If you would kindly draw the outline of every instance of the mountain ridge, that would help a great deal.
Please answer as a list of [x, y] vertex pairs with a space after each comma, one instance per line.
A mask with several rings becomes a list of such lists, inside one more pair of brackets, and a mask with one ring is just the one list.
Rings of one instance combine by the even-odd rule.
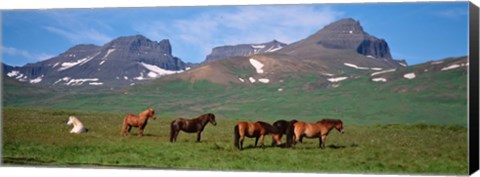
[[246, 56], [265, 53], [274, 52], [288, 45], [286, 44], [278, 41], [274, 39], [274, 40], [268, 42], [257, 44], [245, 44], [229, 45], [214, 47], [211, 52], [211, 53], [207, 55], [203, 63], [207, 63], [231, 57]]
[[125, 36], [117, 38], [101, 46], [86, 44], [75, 45], [59, 55], [46, 60], [35, 63], [30, 63], [20, 67], [4, 66], [4, 72], [9, 77], [13, 77], [20, 81], [49, 87], [64, 86], [83, 86], [87, 85], [92, 86], [100, 86], [104, 85], [108, 86], [119, 87], [127, 86], [166, 75], [181, 72], [186, 69], [186, 64], [179, 58], [172, 55], [172, 50], [169, 40], [153, 41], [141, 35], [135, 35], [131, 36]]

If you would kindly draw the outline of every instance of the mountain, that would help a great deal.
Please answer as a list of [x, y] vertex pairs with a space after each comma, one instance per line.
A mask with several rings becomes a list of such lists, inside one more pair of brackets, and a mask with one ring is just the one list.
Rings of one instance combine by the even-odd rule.
[[[276, 48], [272, 45], [268, 46], [265, 44], [274, 44], [275, 41], [258, 45], [246, 45], [226, 46], [214, 48], [204, 64], [189, 71], [173, 76], [171, 76], [192, 82], [203, 80], [207, 80], [213, 83], [225, 85], [232, 83], [251, 85], [264, 82], [273, 83], [283, 82], [289, 79], [295, 79], [291, 77], [295, 75], [313, 76], [318, 77], [322, 87], [335, 87], [339, 85], [338, 78], [352, 77], [360, 72], [375, 72], [404, 67], [408, 66], [404, 60], [394, 60], [391, 55], [387, 42], [383, 39], [378, 38], [365, 32], [359, 22], [349, 18], [334, 22], [306, 38], [285, 46]], [[268, 50], [257, 50], [257, 54], [253, 52], [254, 47]], [[275, 48], [272, 52], [271, 48]]]
[[38, 85], [51, 87], [64, 86], [99, 86], [103, 85], [108, 86], [125, 86], [160, 77], [166, 75], [181, 72], [186, 69], [186, 64], [180, 59], [172, 55], [172, 48], [168, 40], [152, 41], [141, 35], [120, 37], [102, 46], [90, 45], [78, 45], [71, 48], [57, 56], [40, 62], [29, 64], [19, 67], [4, 66], [4, 71], [8, 77], [14, 78], [19, 81]]
[[[278, 53], [281, 53], [297, 57], [303, 59], [319, 59], [328, 60], [330, 59], [338, 61], [349, 57], [353, 60], [356, 60], [356, 65], [370, 65], [378, 67], [387, 67], [391, 68], [406, 65], [406, 63], [393, 60], [388, 44], [384, 39], [380, 39], [365, 32], [360, 24], [360, 22], [350, 18], [346, 18], [332, 23], [326, 26], [314, 34], [304, 39], [291, 44], [278, 51]], [[362, 57], [354, 54], [360, 54]]]
[[230, 46], [230, 45], [226, 46], [222, 46], [213, 48], [211, 53], [207, 56], [204, 62], [207, 63], [232, 57], [241, 56], [247, 56], [255, 54], [260, 54], [265, 53], [274, 52], [286, 46], [287, 44], [280, 42], [276, 40], [274, 40], [266, 43], [256, 44], [242, 44]]

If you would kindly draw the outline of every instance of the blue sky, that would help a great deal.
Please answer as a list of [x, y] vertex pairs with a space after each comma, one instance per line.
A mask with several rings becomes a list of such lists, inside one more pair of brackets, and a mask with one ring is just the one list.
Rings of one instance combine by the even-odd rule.
[[330, 23], [343, 18], [352, 18], [359, 20], [365, 31], [387, 41], [394, 58], [399, 59], [406, 59], [409, 64], [414, 64], [454, 56], [462, 56], [468, 54], [468, 2], [440, 3], [419, 3], [328, 4], [307, 5], [231, 6], [197, 7], [125, 8], [79, 9], [47, 10], [5, 10], [1, 11], [2, 23], [2, 53], [3, 61], [8, 64], [18, 66], [43, 60], [57, 55], [78, 44], [91, 44], [102, 45], [117, 37], [140, 34], [156, 41], [164, 39], [169, 39], [172, 45], [174, 55], [187, 62], [201, 62], [214, 46], [231, 45], [245, 43], [260, 43], [270, 41], [274, 39], [287, 43], [291, 43], [304, 38], [314, 33]]

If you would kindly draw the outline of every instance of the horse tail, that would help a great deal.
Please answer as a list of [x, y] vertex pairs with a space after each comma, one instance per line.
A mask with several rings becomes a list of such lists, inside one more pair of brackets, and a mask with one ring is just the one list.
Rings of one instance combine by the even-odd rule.
[[236, 126], [235, 124], [234, 131], [234, 146], [238, 148], [240, 148], [239, 146], [239, 142], [240, 136], [238, 123]]
[[175, 129], [175, 124], [176, 120], [175, 120], [171, 122], [170, 131], [171, 129], [170, 134], [170, 142], [173, 142], [175, 137], [174, 138], [176, 130]]
[[289, 147], [292, 145], [294, 137], [294, 127], [295, 129], [294, 124], [299, 121], [295, 120], [293, 120], [289, 122], [286, 132], [286, 146]]

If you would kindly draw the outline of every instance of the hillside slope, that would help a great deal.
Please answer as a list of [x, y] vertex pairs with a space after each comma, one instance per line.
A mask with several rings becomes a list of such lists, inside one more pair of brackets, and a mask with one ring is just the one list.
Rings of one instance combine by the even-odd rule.
[[[22, 102], [11, 102], [17, 99], [14, 92], [23, 92], [22, 89], [7, 91], [4, 107], [37, 107], [94, 111], [119, 112], [138, 112], [148, 107], [155, 108], [160, 115], [192, 117], [207, 112], [213, 112], [220, 118], [234, 118], [254, 120], [295, 119], [313, 121], [323, 118], [340, 118], [351, 124], [370, 124], [415, 123], [450, 124], [467, 125], [467, 58], [460, 57], [417, 65], [387, 73], [371, 76], [375, 71], [350, 68], [350, 75], [344, 79], [328, 80], [311, 73], [298, 73], [284, 76], [283, 81], [265, 83], [259, 82], [247, 84], [242, 82], [224, 85], [201, 79], [192, 82], [171, 76], [140, 85], [136, 85], [125, 89], [84, 93], [71, 94], [38, 100], [21, 97]], [[371, 80], [380, 76], [389, 78], [386, 82], [376, 82]], [[410, 79], [403, 76], [412, 72], [421, 73]], [[438, 68], [424, 73], [427, 66]], [[251, 67], [251, 63], [244, 63], [245, 66]], [[252, 67], [252, 73], [257, 71]]]

